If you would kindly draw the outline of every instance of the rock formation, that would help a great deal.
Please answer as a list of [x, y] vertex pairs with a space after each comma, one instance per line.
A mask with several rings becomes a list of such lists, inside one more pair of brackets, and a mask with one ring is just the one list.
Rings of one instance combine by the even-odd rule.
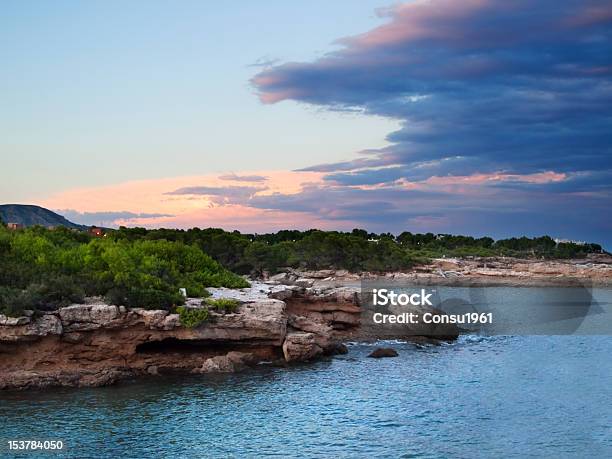
[[[91, 299], [85, 304], [75, 304], [52, 312], [16, 318], [0, 316], [0, 389], [57, 386], [94, 386], [111, 384], [123, 378], [139, 375], [153, 375], [175, 371], [198, 373], [237, 371], [264, 360], [283, 364], [307, 361], [336, 353], [347, 353], [341, 342], [347, 339], [376, 338], [360, 335], [360, 306], [357, 286], [318, 285], [331, 273], [310, 273], [312, 277], [284, 274], [265, 283], [253, 282], [250, 288], [235, 290], [211, 287], [212, 298], [233, 298], [241, 303], [236, 312], [221, 314], [211, 310], [207, 322], [189, 329], [181, 324], [179, 315], [162, 310], [128, 309], [124, 307], [106, 304], [100, 299]], [[202, 299], [188, 299], [187, 307], [201, 307]]]
[[367, 357], [372, 358], [381, 358], [394, 357], [398, 356], [398, 354], [396, 350], [392, 348], [376, 348], [375, 350], [370, 353]]

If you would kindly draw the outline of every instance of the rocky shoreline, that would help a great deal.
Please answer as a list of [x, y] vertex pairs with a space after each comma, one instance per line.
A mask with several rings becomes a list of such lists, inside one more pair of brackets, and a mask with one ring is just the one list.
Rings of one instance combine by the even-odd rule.
[[[161, 310], [128, 309], [124, 307], [106, 304], [99, 299], [92, 298], [85, 304], [76, 304], [43, 314], [16, 318], [0, 317], [0, 389], [24, 389], [54, 386], [98, 386], [112, 384], [124, 378], [142, 375], [153, 375], [175, 371], [195, 373], [232, 372], [263, 362], [281, 365], [307, 361], [326, 355], [347, 352], [341, 341], [358, 336], [360, 313], [356, 289], [350, 287], [328, 288], [314, 288], [301, 282], [285, 284], [272, 281], [265, 283], [254, 282], [248, 289], [209, 289], [213, 298], [233, 298], [241, 303], [235, 312], [225, 314], [209, 311], [209, 321], [191, 329], [181, 324], [179, 315]], [[201, 299], [190, 298], [186, 307], [201, 308]]]
[[596, 254], [584, 259], [566, 260], [539, 260], [504, 257], [486, 258], [475, 257], [457, 258], [440, 258], [432, 260], [429, 264], [420, 265], [407, 272], [373, 273], [350, 273], [345, 270], [297, 271], [288, 270], [290, 276], [314, 280], [313, 285], [318, 288], [346, 286], [359, 287], [364, 280], [383, 277], [417, 285], [430, 285], [468, 287], [508, 286], [517, 287], [557, 286], [556, 287], [583, 285], [594, 287], [612, 287], [612, 256], [605, 254]]
[[[179, 315], [162, 310], [126, 309], [122, 306], [109, 305], [96, 298], [51, 312], [16, 318], [0, 316], [0, 389], [24, 389], [54, 386], [98, 386], [111, 384], [128, 377], [176, 372], [204, 373], [237, 371], [264, 362], [282, 365], [312, 360], [327, 355], [347, 352], [342, 342], [358, 340], [376, 340], [376, 332], [361, 327], [360, 282], [374, 277], [371, 273], [353, 274], [343, 271], [324, 270], [315, 272], [289, 271], [253, 283], [250, 288], [236, 290], [211, 288], [212, 299], [231, 298], [241, 303], [235, 312], [225, 314], [209, 311], [209, 321], [191, 329], [181, 324]], [[501, 285], [516, 286], [552, 285], [558, 286], [585, 285], [612, 287], [612, 259], [602, 256], [597, 259], [547, 262], [510, 259], [440, 259], [407, 273], [388, 273], [384, 277], [422, 285], [487, 286]], [[405, 337], [414, 341], [435, 343], [438, 339], [453, 340], [460, 331], [453, 327], [432, 335], [426, 330], [413, 330]], [[202, 299], [190, 298], [186, 307], [201, 308]]]
[[605, 254], [594, 254], [585, 259], [567, 260], [539, 260], [502, 257], [493, 258], [435, 259], [432, 263], [416, 269], [413, 273], [418, 280], [438, 285], [477, 286], [513, 286], [520, 287], [543, 286], [567, 286], [586, 285], [594, 287], [612, 287], [612, 256]]

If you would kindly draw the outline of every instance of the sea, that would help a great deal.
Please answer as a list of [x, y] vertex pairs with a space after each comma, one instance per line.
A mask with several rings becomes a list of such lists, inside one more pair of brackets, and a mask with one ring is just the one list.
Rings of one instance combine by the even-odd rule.
[[[400, 341], [348, 344], [349, 353], [314, 362], [283, 367], [264, 365], [236, 374], [154, 376], [125, 381], [113, 386], [97, 388], [58, 388], [36, 391], [0, 393], [0, 457], [154, 458], [378, 458], [533, 457], [556, 458], [612, 457], [612, 335], [596, 335], [484, 336], [467, 334], [449, 345], [416, 345]], [[9, 450], [9, 441], [61, 441], [62, 449], [54, 451]], [[393, 347], [399, 354], [396, 358], [373, 359], [367, 357], [375, 346]], [[611, 290], [596, 293], [610, 298]]]

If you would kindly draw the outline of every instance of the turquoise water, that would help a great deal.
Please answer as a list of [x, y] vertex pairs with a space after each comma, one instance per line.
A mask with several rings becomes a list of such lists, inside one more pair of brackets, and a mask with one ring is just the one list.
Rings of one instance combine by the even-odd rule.
[[564, 336], [556, 337], [463, 337], [457, 344], [420, 348], [407, 344], [392, 344], [401, 354], [396, 358], [378, 360], [365, 358], [373, 347], [365, 345], [351, 345], [349, 354], [324, 361], [287, 368], [262, 367], [242, 374], [141, 379], [110, 387], [91, 389], [68, 389], [0, 394], [0, 437], [3, 443], [8, 439], [37, 439], [64, 440], [64, 456], [74, 457], [344, 457], [612, 457], [612, 337], [590, 336]]

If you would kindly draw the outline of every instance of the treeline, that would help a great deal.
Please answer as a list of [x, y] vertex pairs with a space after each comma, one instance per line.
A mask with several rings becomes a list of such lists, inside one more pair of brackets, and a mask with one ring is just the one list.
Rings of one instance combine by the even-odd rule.
[[183, 230], [167, 229], [122, 228], [108, 231], [103, 238], [61, 227], [51, 230], [40, 227], [11, 230], [0, 224], [0, 314], [15, 315], [27, 309], [39, 310], [52, 309], [83, 300], [87, 296], [102, 295], [112, 304], [150, 308], [170, 308], [183, 302], [178, 288], [186, 288], [189, 296], [206, 296], [206, 287], [245, 287], [249, 284], [239, 274], [261, 275], [265, 272], [274, 273], [285, 267], [313, 269], [346, 269], [350, 271], [388, 271], [403, 270], [434, 257], [447, 256], [520, 256], [554, 258], [578, 257], [602, 250], [598, 244], [557, 243], [548, 236], [533, 238], [514, 238], [495, 241], [490, 237], [476, 238], [465, 236], [403, 233], [396, 237], [389, 233], [377, 234], [358, 229], [348, 232], [310, 230], [306, 231], [281, 231], [271, 234], [245, 234], [212, 228]]
[[60, 228], [52, 230], [36, 227], [14, 231], [0, 225], [0, 313], [12, 316], [19, 315], [25, 310], [52, 310], [71, 303], [81, 301], [87, 296], [102, 295], [112, 304], [159, 309], [181, 304], [185, 302], [178, 288], [186, 288], [189, 296], [206, 296], [205, 287], [245, 287], [249, 284], [241, 277], [225, 269], [197, 246], [177, 241], [117, 238], [94, 238], [86, 233]]
[[428, 258], [447, 256], [514, 256], [548, 258], [573, 258], [603, 251], [599, 244], [556, 243], [550, 236], [531, 238], [525, 237], [497, 240], [487, 237], [477, 238], [466, 236], [428, 233], [424, 234], [402, 233], [397, 237], [389, 233], [376, 234], [359, 229], [348, 232], [310, 230], [306, 231], [286, 230], [268, 234], [244, 234], [236, 231], [230, 232], [213, 228], [204, 229], [194, 228], [189, 230], [129, 228], [123, 227], [109, 234], [112, 238], [132, 241], [141, 240], [169, 240], [197, 246], [231, 271], [242, 274], [260, 274], [264, 271], [273, 273], [284, 267], [315, 269], [346, 269], [350, 271], [387, 271], [407, 269], [415, 264], [426, 262]]

